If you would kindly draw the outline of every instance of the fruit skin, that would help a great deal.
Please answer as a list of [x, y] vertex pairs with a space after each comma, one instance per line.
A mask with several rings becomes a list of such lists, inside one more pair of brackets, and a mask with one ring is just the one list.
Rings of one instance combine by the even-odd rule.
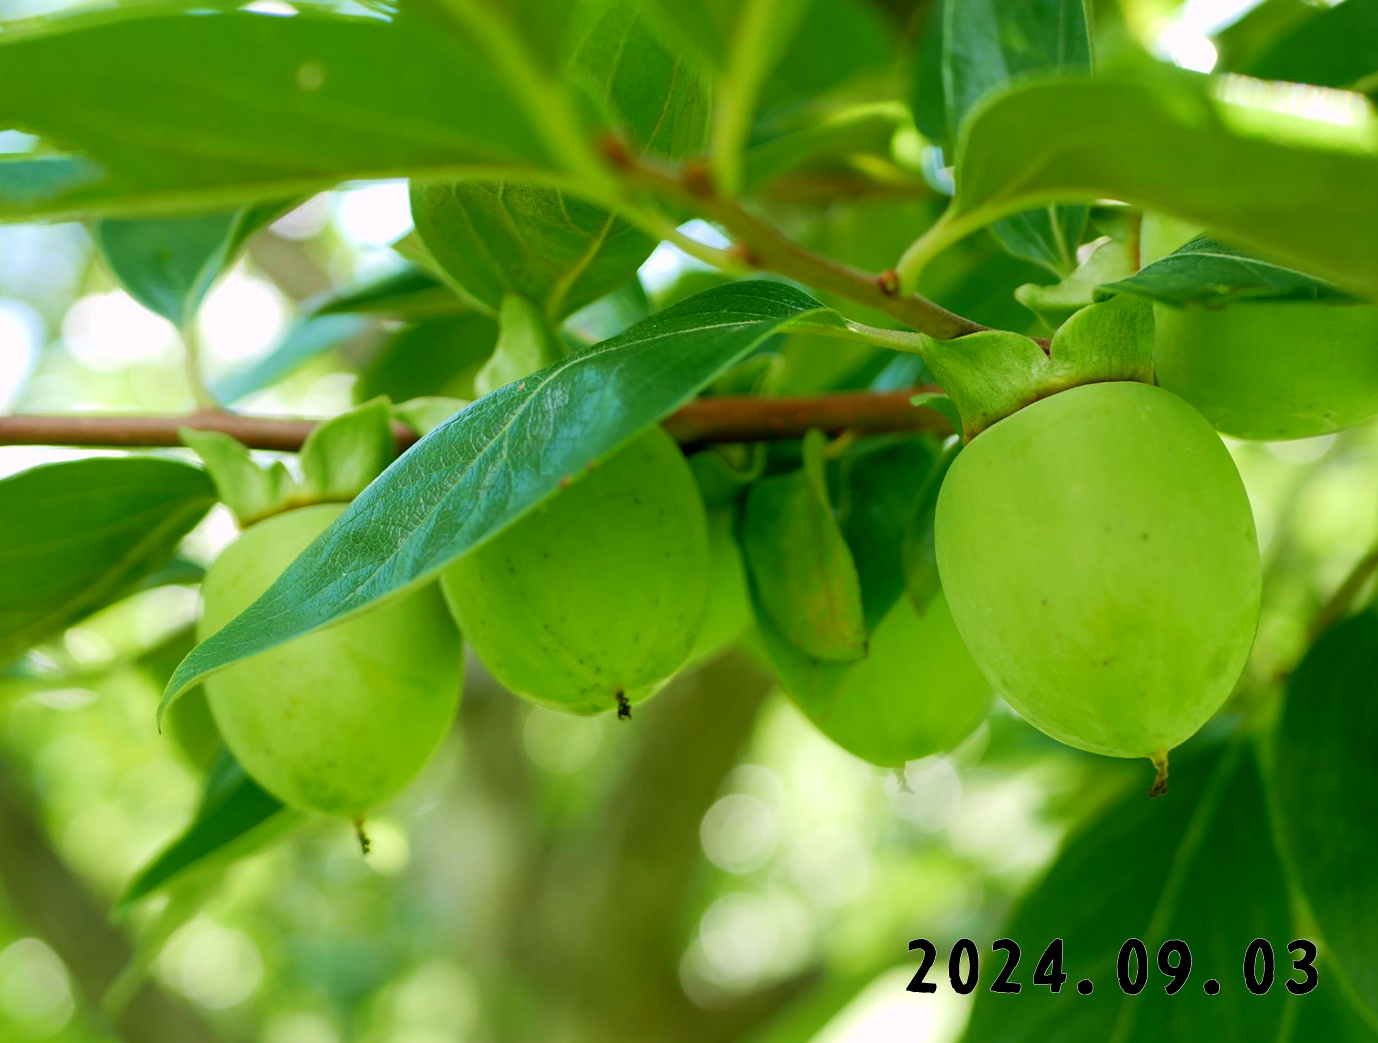
[[699, 490], [677, 444], [661, 429], [654, 427], [516, 522], [513, 526], [460, 559], [441, 576], [444, 593], [467, 640], [491, 673], [511, 691], [554, 709], [588, 715], [626, 707], [646, 697], [685, 662], [694, 646], [704, 616], [710, 568], [705, 512]]
[[[461, 694], [463, 671], [462, 643], [437, 588], [431, 585], [338, 625], [296, 639], [232, 665], [203, 682], [213, 714], [227, 745], [254, 780], [289, 806], [355, 818], [395, 795], [417, 774], [450, 729]], [[204, 610], [197, 630], [202, 641], [221, 628], [266, 590], [296, 556], [346, 508], [342, 503], [292, 509], [251, 526], [213, 562], [202, 583]]]
[[722, 653], [744, 633], [751, 619], [751, 610], [744, 563], [741, 551], [733, 534], [734, 520], [732, 512], [726, 508], [708, 512], [707, 523], [709, 554], [709, 584], [703, 621], [689, 658], [689, 665], [700, 664]]
[[1226, 699], [1247, 661], [1258, 619], [1262, 575], [1253, 520], [1245, 490], [1228, 452], [1204, 418], [1179, 398], [1150, 384], [1115, 382], [1078, 386], [1027, 406], [978, 435], [957, 457], [938, 496], [935, 537], [940, 576], [955, 622], [974, 658], [999, 693], [1032, 724], [1066, 744], [1107, 756], [1159, 758], [1198, 730]]
[[1338, 430], [1378, 415], [1378, 305], [1308, 301], [1240, 301], [1221, 308], [1155, 306], [1155, 367], [1159, 385], [1191, 402], [1221, 432], [1243, 439], [1279, 440], [1309, 437]]
[[881, 767], [900, 767], [909, 761], [951, 749], [972, 733], [985, 718], [993, 700], [992, 686], [977, 666], [958, 633], [943, 595], [933, 599], [924, 615], [920, 615], [906, 596], [901, 598], [872, 632], [867, 657], [853, 664], [823, 712], [812, 720], [826, 736], [855, 755]]

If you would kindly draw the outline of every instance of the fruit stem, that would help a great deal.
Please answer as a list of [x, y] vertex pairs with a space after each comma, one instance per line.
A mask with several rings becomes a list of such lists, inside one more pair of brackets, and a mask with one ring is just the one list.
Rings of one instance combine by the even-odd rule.
[[615, 696], [617, 703], [617, 716], [618, 720], [630, 720], [632, 715], [631, 706], [624, 693], [620, 690]]
[[1166, 794], [1168, 787], [1169, 768], [1168, 759], [1168, 750], [1161, 750], [1150, 758], [1156, 770], [1155, 778], [1152, 786], [1149, 791], [1149, 797], [1154, 798]]
[[356, 835], [362, 853], [365, 857], [371, 852], [371, 841], [365, 830], [364, 820], [361, 815], [352, 820]]

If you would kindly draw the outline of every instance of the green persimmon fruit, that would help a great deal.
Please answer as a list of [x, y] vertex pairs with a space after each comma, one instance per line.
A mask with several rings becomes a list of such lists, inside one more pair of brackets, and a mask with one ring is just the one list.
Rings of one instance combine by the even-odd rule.
[[993, 700], [993, 690], [962, 641], [943, 596], [939, 594], [921, 616], [908, 597], [901, 597], [872, 632], [866, 657], [850, 665], [842, 682], [813, 723], [834, 742], [863, 759], [883, 767], [899, 767], [909, 761], [953, 748], [975, 730], [986, 716]]
[[707, 519], [709, 554], [709, 583], [703, 622], [689, 658], [689, 663], [701, 663], [721, 653], [742, 635], [752, 617], [744, 563], [733, 530], [733, 516], [731, 510], [721, 509], [708, 512]]
[[[398, 793], [430, 758], [451, 726], [460, 697], [463, 672], [461, 641], [438, 588], [433, 584], [335, 626], [303, 636], [238, 662], [206, 679], [204, 685], [212, 713], [229, 749], [258, 783], [289, 806], [355, 818]], [[197, 635], [203, 641], [250, 605], [345, 508], [343, 503], [298, 508], [252, 525], [212, 563], [202, 582], [204, 608]]]
[[1332, 432], [1378, 415], [1378, 306], [1350, 302], [1306, 301], [1239, 301], [1220, 308], [1155, 306], [1155, 368], [1159, 385], [1185, 399], [1203, 413], [1219, 431], [1241, 439], [1280, 440], [1308, 437]]
[[485, 666], [511, 691], [550, 707], [577, 714], [595, 714], [616, 708], [621, 716], [685, 663], [697, 639], [708, 595], [710, 566], [705, 512], [696, 482], [676, 443], [659, 427], [651, 429], [514, 523], [509, 529], [462, 557], [442, 575], [442, 587], [463, 633]]
[[939, 574], [956, 624], [973, 657], [997, 690], [1027, 721], [1066, 744], [1103, 755], [1152, 758], [1164, 778], [1167, 752], [1195, 733], [1229, 696], [1251, 649], [1260, 607], [1261, 569], [1251, 508], [1238, 472], [1216, 432], [1187, 402], [1160, 388], [1132, 381], [1082, 385], [1042, 399], [1001, 420], [974, 438], [951, 466], [940, 492], [934, 525]]

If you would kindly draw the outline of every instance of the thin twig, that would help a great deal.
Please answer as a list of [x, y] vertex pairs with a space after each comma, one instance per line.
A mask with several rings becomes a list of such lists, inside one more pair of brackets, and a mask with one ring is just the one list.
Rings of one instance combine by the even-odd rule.
[[[950, 426], [938, 411], [911, 405], [911, 396], [936, 389], [925, 387], [902, 391], [878, 393], [856, 392], [797, 398], [763, 398], [755, 396], [727, 396], [696, 400], [665, 419], [665, 428], [682, 443], [687, 445], [793, 439], [815, 428], [830, 434], [852, 431], [864, 434], [915, 431], [950, 433]], [[215, 412], [203, 412], [184, 416], [145, 416], [82, 414], [0, 416], [0, 445], [37, 445], [140, 448], [180, 446], [179, 427], [226, 432], [251, 448], [296, 452], [319, 421]], [[399, 448], [406, 448], [418, 439], [416, 432], [402, 424], [393, 425]]]
[[631, 185], [677, 201], [723, 227], [736, 241], [745, 263], [797, 280], [813, 288], [837, 294], [890, 315], [908, 326], [937, 339], [951, 339], [988, 328], [945, 309], [916, 293], [900, 293], [893, 273], [869, 273], [811, 251], [747, 210], [740, 202], [715, 192], [705, 168], [690, 168], [683, 176], [643, 159], [635, 159], [615, 145], [608, 149], [609, 158]]
[[1378, 549], [1374, 549], [1359, 560], [1346, 578], [1313, 618], [1309, 630], [1311, 643], [1348, 612], [1365, 586], [1378, 570]]

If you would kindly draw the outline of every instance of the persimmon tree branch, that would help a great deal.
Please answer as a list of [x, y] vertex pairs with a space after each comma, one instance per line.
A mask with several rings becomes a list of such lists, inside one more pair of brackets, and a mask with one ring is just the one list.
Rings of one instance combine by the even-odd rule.
[[739, 200], [718, 192], [706, 167], [692, 164], [677, 172], [643, 158], [633, 157], [619, 141], [609, 138], [602, 145], [610, 164], [620, 171], [626, 184], [677, 203], [722, 226], [735, 239], [735, 247], [725, 253], [743, 267], [765, 269], [889, 314], [913, 329], [938, 339], [951, 339], [988, 328], [952, 312], [914, 292], [902, 293], [895, 272], [870, 273], [809, 250], [748, 210]]
[[[831, 434], [851, 431], [862, 434], [920, 431], [948, 434], [952, 429], [940, 412], [911, 404], [912, 395], [938, 390], [932, 386], [892, 392], [856, 392], [797, 398], [764, 398], [753, 396], [727, 396], [696, 400], [665, 419], [664, 426], [680, 442], [687, 445], [796, 439], [815, 428]], [[178, 416], [71, 414], [39, 414], [0, 416], [0, 445], [36, 445], [141, 448], [180, 446], [179, 427], [225, 432], [251, 448], [291, 452], [298, 451], [318, 421], [210, 411]], [[407, 448], [419, 438], [414, 430], [398, 422], [393, 428], [400, 448]]]

